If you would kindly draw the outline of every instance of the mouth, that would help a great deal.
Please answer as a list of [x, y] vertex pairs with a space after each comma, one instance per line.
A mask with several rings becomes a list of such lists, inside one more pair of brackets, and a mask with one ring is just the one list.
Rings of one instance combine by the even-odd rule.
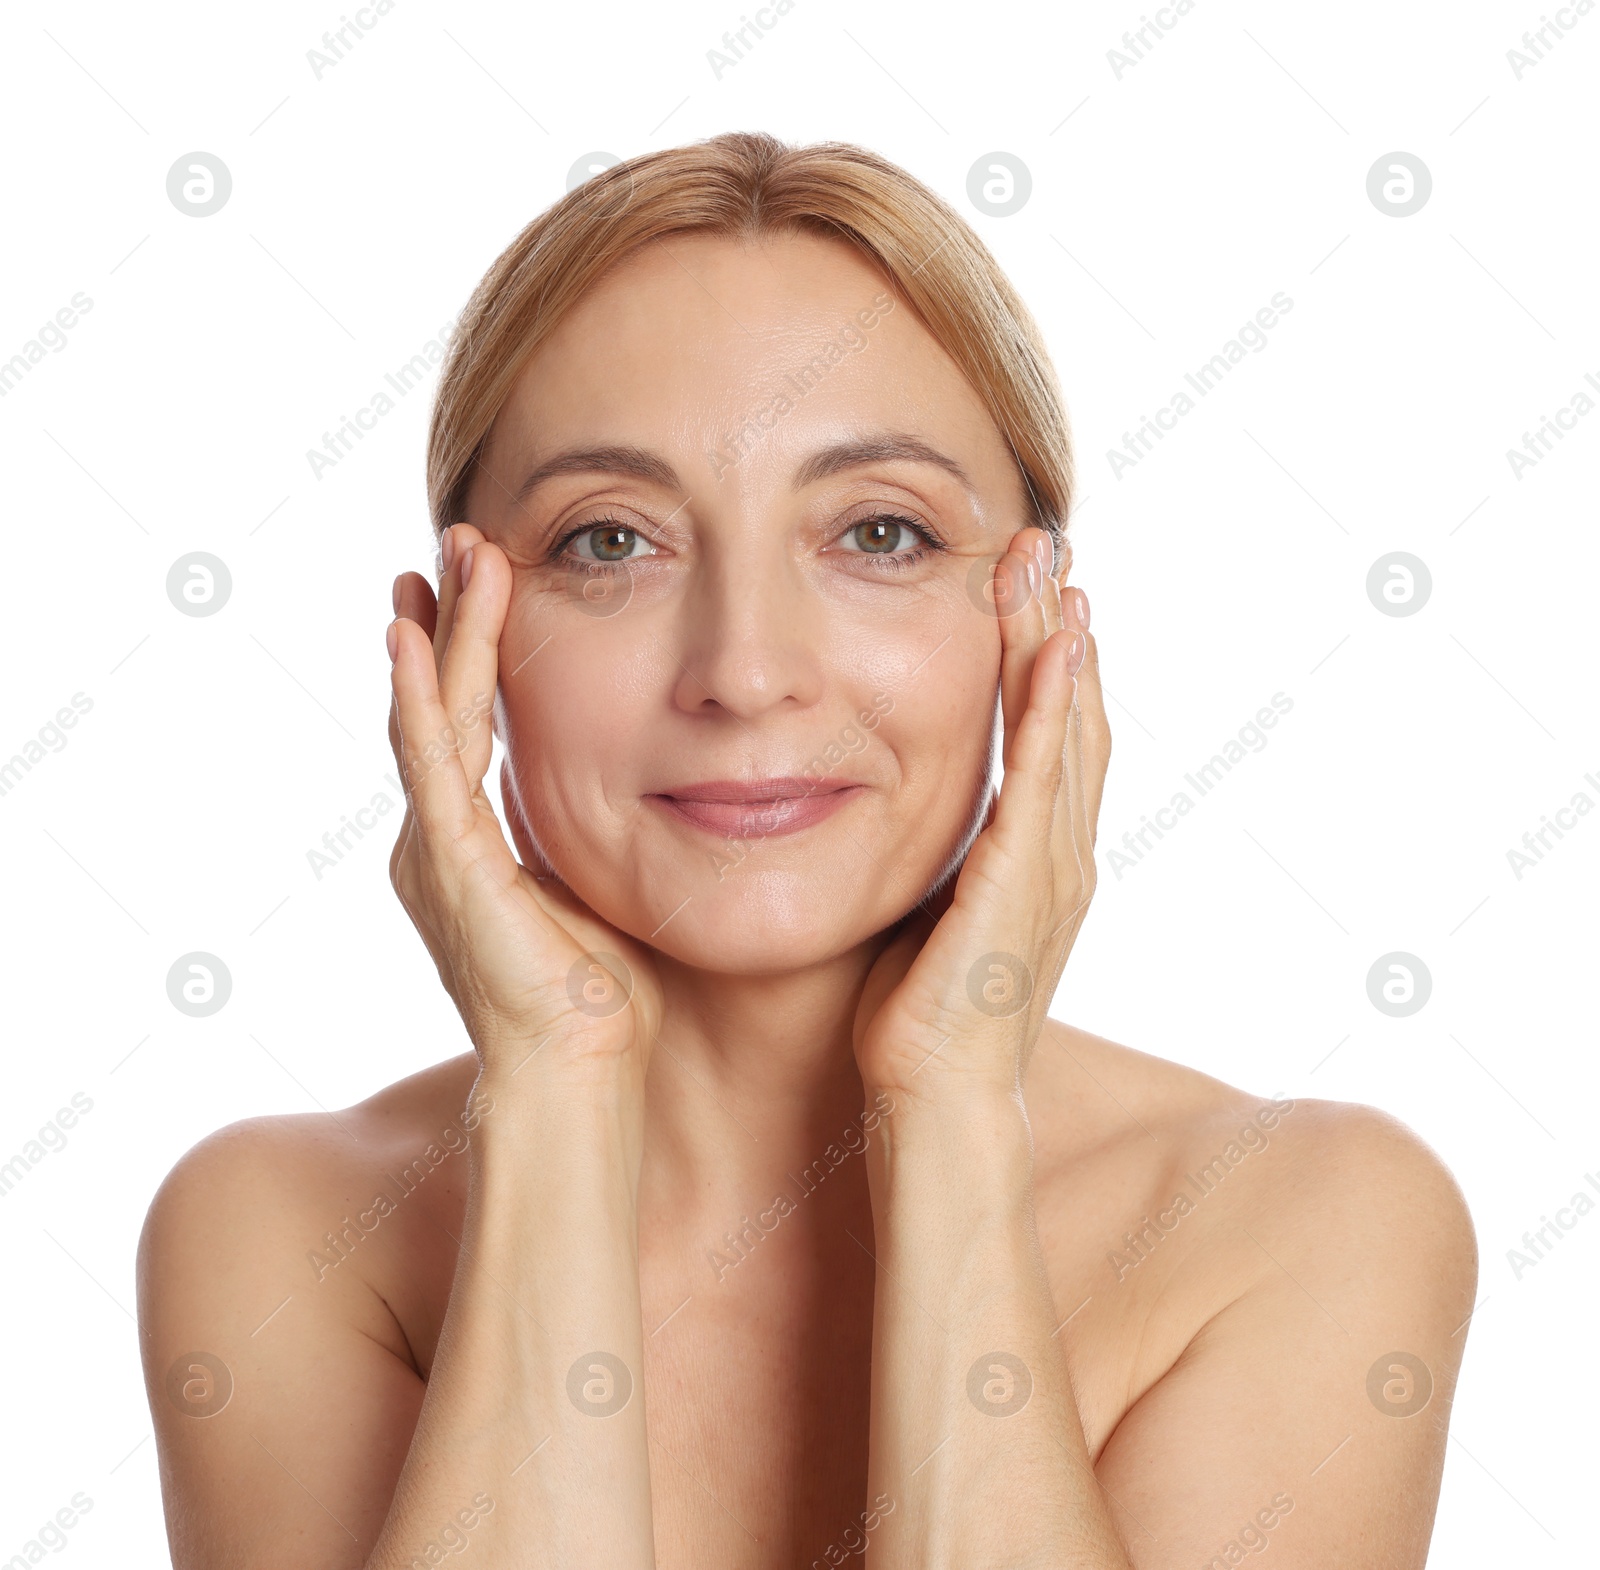
[[644, 799], [679, 820], [724, 839], [751, 840], [796, 832], [819, 823], [865, 792], [866, 787], [853, 781], [797, 777], [782, 777], [757, 780], [699, 782], [648, 795]]

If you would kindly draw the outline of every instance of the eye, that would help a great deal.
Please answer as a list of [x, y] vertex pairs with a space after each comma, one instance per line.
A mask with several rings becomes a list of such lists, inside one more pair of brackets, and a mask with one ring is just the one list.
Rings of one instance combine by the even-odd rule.
[[557, 548], [555, 555], [588, 563], [617, 564], [656, 554], [655, 548], [640, 532], [614, 519], [603, 519], [581, 525], [566, 536]]
[[884, 513], [861, 520], [850, 526], [839, 539], [844, 553], [892, 559], [900, 563], [919, 559], [929, 550], [943, 548], [927, 528], [904, 516]]

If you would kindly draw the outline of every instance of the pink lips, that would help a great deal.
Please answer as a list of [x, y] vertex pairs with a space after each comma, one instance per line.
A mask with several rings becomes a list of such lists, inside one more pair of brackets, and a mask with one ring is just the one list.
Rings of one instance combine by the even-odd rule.
[[752, 781], [706, 781], [650, 795], [646, 798], [683, 821], [728, 839], [754, 839], [795, 832], [820, 822], [858, 795], [865, 788], [852, 782], [802, 777], [783, 777]]

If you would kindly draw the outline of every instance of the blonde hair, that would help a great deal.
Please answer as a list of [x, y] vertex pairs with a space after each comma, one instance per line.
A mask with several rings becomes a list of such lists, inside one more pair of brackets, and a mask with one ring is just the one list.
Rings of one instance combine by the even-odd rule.
[[983, 400], [1010, 445], [1031, 501], [1030, 523], [1046, 529], [1058, 543], [1065, 537], [1073, 480], [1070, 433], [1061, 391], [1035, 320], [993, 257], [967, 223], [945, 200], [899, 167], [862, 147], [835, 141], [797, 148], [765, 133], [729, 132], [688, 146], [639, 155], [594, 175], [534, 219], [496, 260], [474, 292], [456, 328], [433, 407], [427, 461], [429, 507], [436, 534], [461, 518], [472, 469], [524, 363], [562, 316], [604, 273], [643, 244], [672, 235], [699, 233], [751, 239], [805, 232], [850, 242], [886, 275]]

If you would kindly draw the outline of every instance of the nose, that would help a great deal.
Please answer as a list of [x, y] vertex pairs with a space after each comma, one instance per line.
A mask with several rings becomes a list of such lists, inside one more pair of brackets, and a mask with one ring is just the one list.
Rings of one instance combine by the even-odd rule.
[[824, 689], [826, 622], [821, 605], [785, 542], [752, 534], [707, 550], [679, 607], [676, 658], [680, 667], [673, 700], [682, 711], [695, 714], [722, 712], [745, 724], [775, 710], [808, 708], [818, 701]]

